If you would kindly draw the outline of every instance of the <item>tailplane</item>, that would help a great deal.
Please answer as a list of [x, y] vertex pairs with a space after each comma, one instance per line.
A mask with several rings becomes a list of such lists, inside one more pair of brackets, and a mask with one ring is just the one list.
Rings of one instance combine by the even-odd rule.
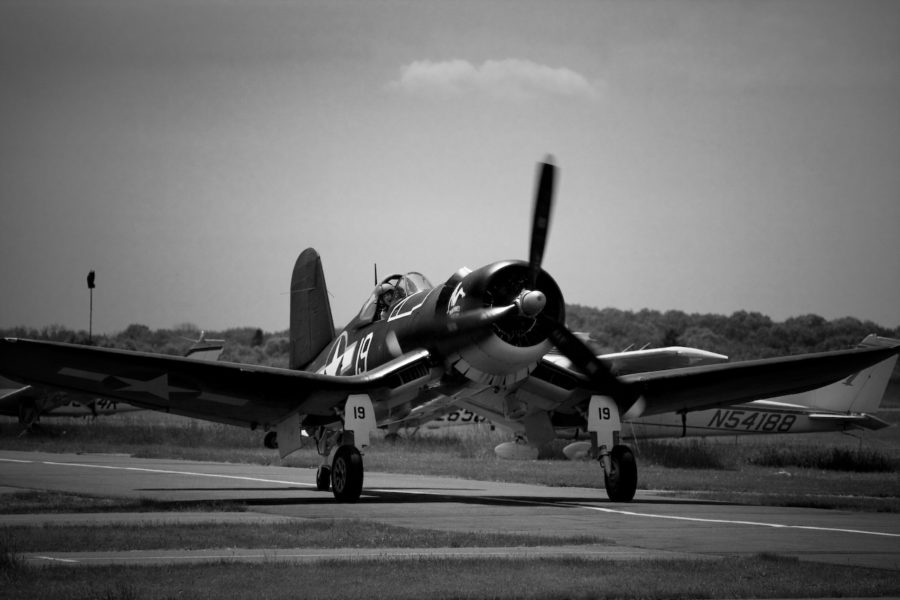
[[197, 360], [212, 362], [218, 361], [224, 349], [224, 339], [210, 339], [206, 338], [206, 332], [201, 330], [199, 338], [195, 340], [188, 338], [183, 338], [193, 342], [184, 355], [185, 356]]
[[290, 355], [289, 368], [294, 369], [302, 369], [316, 358], [334, 337], [334, 325], [320, 255], [312, 248], [308, 248], [301, 253], [296, 262], [292, 274], [290, 292]]

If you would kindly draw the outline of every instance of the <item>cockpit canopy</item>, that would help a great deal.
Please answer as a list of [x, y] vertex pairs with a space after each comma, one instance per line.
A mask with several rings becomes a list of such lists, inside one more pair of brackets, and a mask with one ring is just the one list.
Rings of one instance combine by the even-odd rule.
[[428, 290], [433, 287], [425, 276], [417, 272], [410, 272], [404, 275], [398, 274], [390, 275], [377, 285], [361, 309], [358, 318], [365, 321], [374, 321], [383, 318], [390, 306], [406, 297], [422, 291]]

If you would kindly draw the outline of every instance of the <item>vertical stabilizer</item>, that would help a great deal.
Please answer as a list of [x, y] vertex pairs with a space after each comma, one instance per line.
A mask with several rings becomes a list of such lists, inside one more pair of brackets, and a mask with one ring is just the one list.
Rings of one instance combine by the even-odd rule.
[[[876, 412], [880, 406], [891, 377], [898, 359], [897, 353], [889, 358], [859, 373], [868, 377], [863, 391], [851, 407], [852, 411], [867, 412]], [[900, 341], [895, 339], [877, 336], [873, 334], [868, 336], [858, 345], [862, 348], [871, 347], [881, 347], [894, 348], [900, 345]], [[844, 380], [845, 384], [852, 385], [852, 381]]]
[[292, 274], [290, 292], [290, 358], [289, 367], [293, 369], [302, 369], [312, 361], [334, 338], [334, 325], [320, 255], [312, 248], [308, 248], [301, 253], [296, 262]]
[[[898, 358], [896, 354], [884, 360], [849, 376], [845, 379], [830, 385], [798, 395], [797, 403], [819, 410], [839, 412], [863, 412], [868, 413], [878, 411], [894, 368]], [[898, 340], [870, 335], [859, 344], [859, 348], [876, 347], [894, 348], [900, 345]]]

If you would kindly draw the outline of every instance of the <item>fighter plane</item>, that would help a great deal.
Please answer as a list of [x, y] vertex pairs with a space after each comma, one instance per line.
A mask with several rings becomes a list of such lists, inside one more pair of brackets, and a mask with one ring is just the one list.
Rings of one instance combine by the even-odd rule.
[[[634, 453], [619, 441], [622, 417], [702, 409], [800, 392], [831, 384], [898, 353], [898, 348], [860, 348], [798, 356], [681, 368], [617, 377], [565, 325], [565, 306], [561, 289], [542, 265], [550, 218], [556, 167], [549, 161], [539, 165], [528, 260], [503, 260], [472, 270], [462, 268], [436, 287], [418, 272], [391, 275], [378, 284], [353, 320], [336, 337], [320, 255], [311, 247], [300, 254], [292, 273], [290, 303], [290, 354], [288, 368], [200, 362], [184, 358], [19, 339], [0, 341], [0, 369], [15, 379], [118, 398], [141, 407], [275, 432], [282, 457], [299, 448], [304, 433], [315, 439], [322, 462], [315, 479], [320, 490], [330, 489], [338, 502], [357, 502], [364, 484], [363, 452], [374, 429], [423, 404], [464, 398], [522, 423], [530, 444], [540, 448], [555, 437], [555, 426], [580, 426], [591, 434], [591, 455], [601, 462], [608, 497], [614, 501], [632, 501], [638, 481]], [[554, 345], [571, 361], [571, 368], [555, 364], [545, 356]]]

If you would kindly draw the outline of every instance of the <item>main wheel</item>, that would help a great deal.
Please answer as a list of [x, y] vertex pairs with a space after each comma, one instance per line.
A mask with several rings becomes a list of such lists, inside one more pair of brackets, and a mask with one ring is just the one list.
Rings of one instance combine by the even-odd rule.
[[331, 469], [327, 466], [323, 465], [318, 468], [316, 476], [316, 486], [319, 491], [329, 491], [331, 484]]
[[610, 473], [605, 474], [605, 486], [609, 499], [614, 502], [628, 502], [632, 500], [635, 494], [637, 483], [637, 468], [634, 456], [630, 449], [623, 445], [615, 445], [610, 454], [612, 468]]
[[333, 494], [339, 502], [354, 503], [359, 499], [363, 484], [363, 465], [361, 453], [353, 446], [343, 445], [337, 451], [332, 462], [331, 475], [331, 485]]

